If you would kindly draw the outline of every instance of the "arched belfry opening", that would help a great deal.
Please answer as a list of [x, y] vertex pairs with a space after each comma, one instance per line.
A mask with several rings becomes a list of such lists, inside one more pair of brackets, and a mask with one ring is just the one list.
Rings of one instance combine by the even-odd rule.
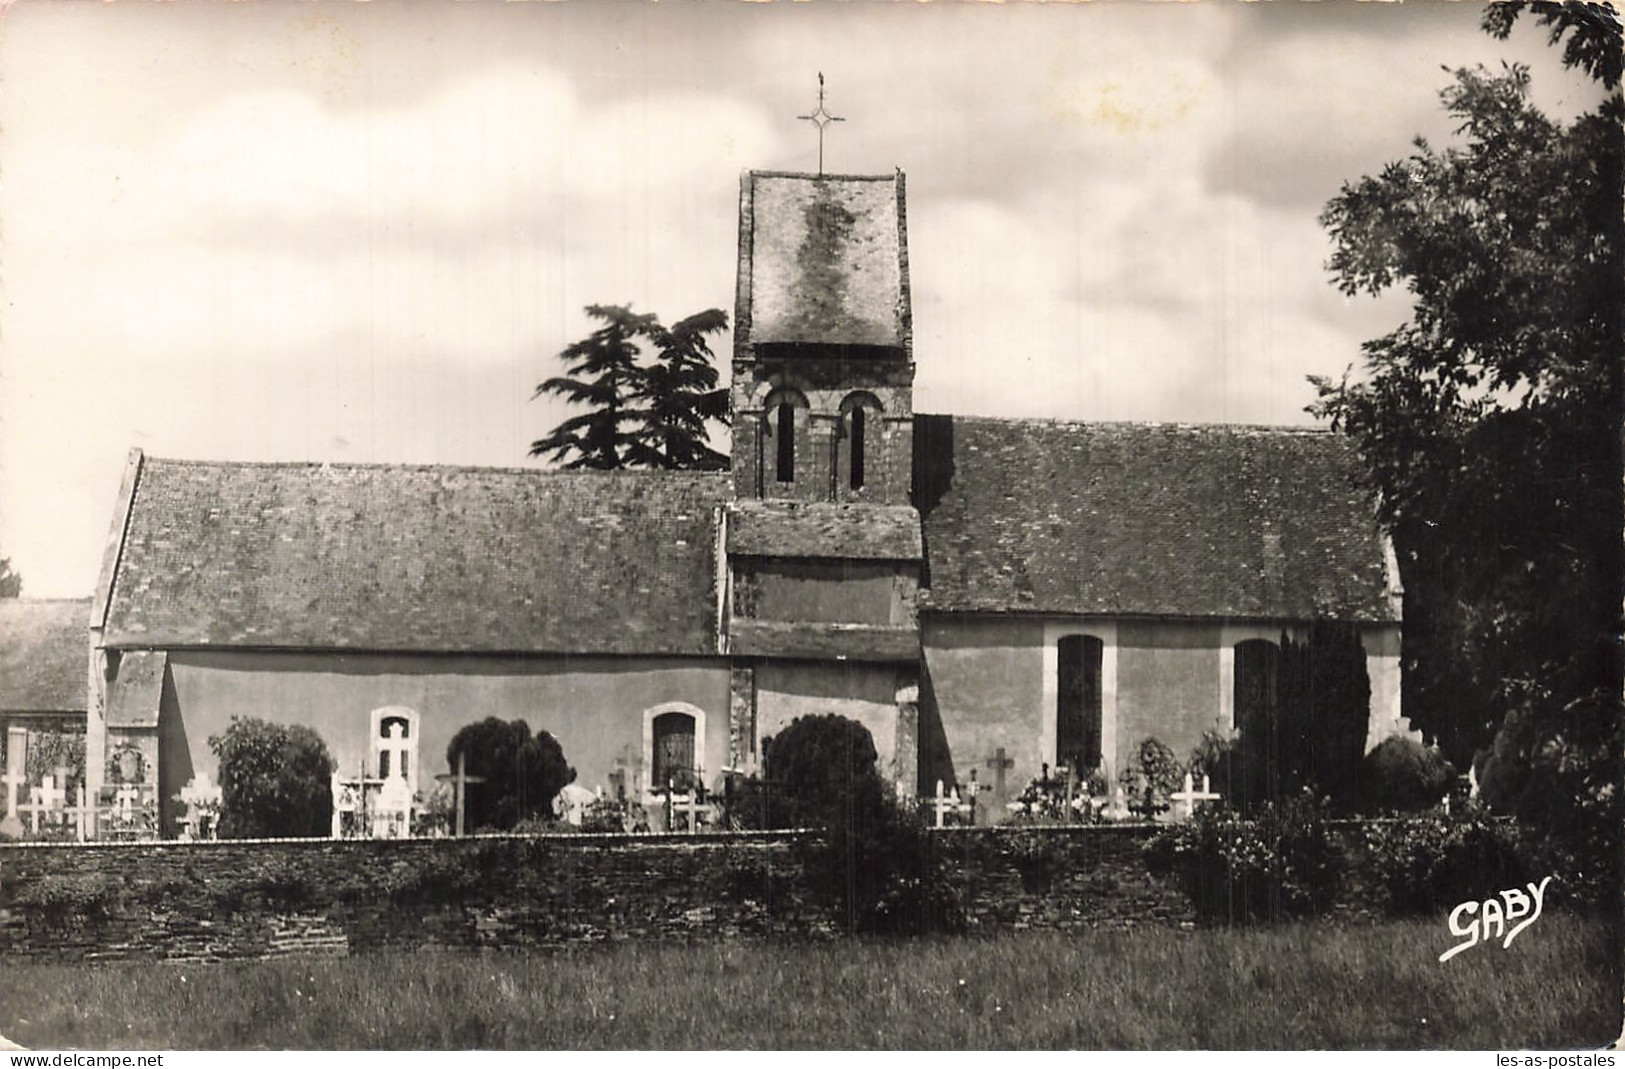
[[883, 405], [871, 391], [860, 390], [849, 393], [839, 405], [834, 461], [832, 467], [834, 478], [834, 500], [841, 500], [856, 497], [868, 486], [873, 487], [877, 481], [872, 477], [879, 468]]
[[763, 497], [786, 496], [797, 481], [798, 456], [804, 453], [806, 441], [810, 432], [809, 404], [806, 395], [792, 386], [780, 386], [772, 391], [764, 401], [761, 425], [761, 457], [763, 472], [761, 491]]

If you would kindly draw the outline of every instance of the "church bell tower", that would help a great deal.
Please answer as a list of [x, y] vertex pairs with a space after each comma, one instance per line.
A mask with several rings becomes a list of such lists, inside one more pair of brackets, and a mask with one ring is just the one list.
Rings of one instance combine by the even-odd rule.
[[733, 665], [733, 737], [735, 767], [751, 767], [759, 757], [757, 742], [802, 713], [836, 712], [864, 722], [901, 790], [914, 790], [920, 644], [917, 601], [922, 555], [920, 518], [911, 503], [914, 374], [903, 174], [864, 177], [751, 171], [742, 177], [731, 399], [734, 500], [725, 513], [725, 606], [721, 642]]
[[904, 176], [833, 176], [751, 172], [742, 177], [732, 386], [735, 494], [742, 499], [908, 504], [911, 469], [913, 360], [905, 225]]

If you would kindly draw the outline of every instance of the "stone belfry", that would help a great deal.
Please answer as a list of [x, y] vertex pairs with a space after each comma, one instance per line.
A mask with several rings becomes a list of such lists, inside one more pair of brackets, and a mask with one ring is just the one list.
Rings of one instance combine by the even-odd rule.
[[735, 493], [740, 498], [907, 504], [911, 466], [913, 360], [906, 241], [903, 175], [849, 177], [752, 172], [742, 178], [732, 388]]
[[904, 790], [914, 789], [920, 644], [917, 603], [922, 554], [919, 516], [910, 501], [913, 439], [912, 385], [914, 376], [903, 175], [849, 176], [751, 172], [742, 177], [732, 383], [732, 467], [735, 501], [726, 511], [723, 646], [733, 663], [732, 736], [735, 767], [751, 767], [759, 758], [758, 743], [799, 714], [829, 712], [849, 716], [868, 725], [884, 764]]

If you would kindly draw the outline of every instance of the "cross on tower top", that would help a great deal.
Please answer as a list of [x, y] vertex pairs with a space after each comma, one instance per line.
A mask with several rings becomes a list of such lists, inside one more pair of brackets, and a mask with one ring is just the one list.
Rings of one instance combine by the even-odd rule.
[[821, 176], [823, 172], [823, 146], [825, 129], [830, 123], [844, 121], [844, 117], [836, 116], [828, 112], [825, 105], [824, 75], [819, 71], [818, 106], [812, 113], [798, 116], [799, 119], [809, 121], [815, 124], [818, 130], [819, 141], [818, 172]]

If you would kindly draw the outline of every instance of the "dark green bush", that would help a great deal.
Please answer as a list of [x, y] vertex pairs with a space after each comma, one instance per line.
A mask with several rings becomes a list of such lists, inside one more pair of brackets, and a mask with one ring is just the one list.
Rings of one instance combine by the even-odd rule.
[[219, 836], [225, 838], [325, 837], [330, 833], [332, 812], [331, 774], [336, 765], [321, 737], [309, 727], [274, 724], [261, 719], [233, 717], [225, 733], [207, 740], [218, 761], [222, 802]]
[[937, 855], [937, 843], [914, 814], [902, 809], [876, 767], [877, 754], [868, 729], [849, 718], [827, 714], [796, 719], [765, 747], [765, 782], [740, 784], [739, 813], [762, 812], [769, 826], [819, 827], [825, 832], [821, 840], [804, 846], [804, 860], [813, 884], [837, 909], [845, 927], [851, 931], [899, 934], [959, 930], [964, 921]]
[[544, 730], [533, 735], [527, 722], [518, 718], [507, 722], [491, 717], [461, 727], [447, 745], [448, 770], [456, 771], [460, 757], [466, 761], [467, 774], [482, 777], [482, 782], [468, 784], [465, 793], [465, 826], [471, 829], [510, 830], [527, 817], [546, 823], [555, 820], [552, 802], [562, 788], [575, 781], [576, 771], [568, 763], [556, 738]]
[[1365, 835], [1373, 869], [1386, 893], [1389, 912], [1399, 915], [1439, 914], [1464, 901], [1481, 899], [1506, 888], [1516, 888], [1534, 876], [1522, 855], [1516, 823], [1506, 818], [1496, 818], [1480, 806], [1467, 806], [1454, 811], [1369, 825]]
[[1250, 820], [1223, 808], [1200, 809], [1192, 820], [1160, 831], [1146, 846], [1146, 861], [1155, 873], [1173, 875], [1189, 895], [1200, 919], [1207, 923], [1242, 924], [1314, 916], [1327, 910], [1343, 873], [1343, 862], [1327, 823], [1323, 802], [1307, 793], [1280, 804], [1264, 803]]
[[1455, 770], [1439, 751], [1404, 736], [1390, 736], [1365, 756], [1361, 767], [1360, 790], [1362, 809], [1369, 813], [1392, 812], [1417, 812], [1435, 807], [1446, 794], [1455, 777]]

